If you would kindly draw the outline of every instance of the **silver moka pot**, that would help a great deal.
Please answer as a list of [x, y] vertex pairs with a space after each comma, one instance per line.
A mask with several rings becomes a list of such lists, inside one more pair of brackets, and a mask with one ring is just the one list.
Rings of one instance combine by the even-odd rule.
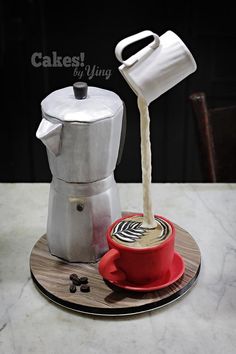
[[44, 99], [41, 104], [43, 118], [38, 128], [36, 135], [46, 146], [50, 168], [53, 176], [50, 189], [48, 212], [47, 235], [49, 249], [52, 254], [71, 262], [95, 262], [107, 250], [106, 233], [107, 227], [115, 220], [121, 216], [118, 192], [113, 173], [124, 142], [124, 137], [121, 133], [124, 120], [124, 105], [118, 95], [110, 91], [94, 87], [89, 87], [84, 83], [76, 83], [71, 87], [67, 87], [53, 92]]

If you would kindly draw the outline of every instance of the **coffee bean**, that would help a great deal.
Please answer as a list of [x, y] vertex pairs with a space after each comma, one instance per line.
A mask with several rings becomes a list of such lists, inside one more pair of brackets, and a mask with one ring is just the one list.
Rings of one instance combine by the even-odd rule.
[[81, 282], [79, 278], [73, 278], [72, 280], [73, 284], [77, 286], [81, 285]]
[[82, 285], [83, 284], [87, 284], [88, 282], [88, 278], [86, 277], [80, 277], [79, 279]]
[[80, 286], [80, 291], [83, 292], [90, 292], [90, 286], [86, 284], [84, 284]]
[[70, 291], [71, 293], [75, 293], [76, 291], [76, 286], [73, 284], [71, 284], [70, 287]]
[[69, 278], [71, 279], [69, 280], [78, 279], [78, 275], [74, 273], [72, 274], [71, 274]]

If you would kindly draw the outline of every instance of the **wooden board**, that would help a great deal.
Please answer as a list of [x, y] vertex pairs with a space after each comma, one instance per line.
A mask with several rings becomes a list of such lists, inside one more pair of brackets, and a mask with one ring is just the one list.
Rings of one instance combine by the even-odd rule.
[[[30, 258], [30, 266], [32, 278], [38, 289], [48, 298], [54, 302], [64, 307], [77, 311], [90, 314], [112, 316], [136, 314], [155, 309], [161, 307], [170, 303], [177, 299], [187, 292], [194, 284], [198, 276], [200, 270], [201, 258], [199, 247], [191, 235], [186, 231], [176, 224], [176, 237], [175, 248], [181, 254], [184, 259], [186, 268], [184, 274], [178, 281], [164, 289], [143, 293], [134, 292], [121, 289], [104, 281], [98, 272], [97, 263], [90, 264], [80, 263], [69, 263], [56, 257], [51, 255], [48, 249], [46, 235], [42, 236], [33, 247]], [[87, 276], [89, 279], [89, 283], [91, 291], [88, 293], [81, 293], [78, 286], [76, 293], [69, 293], [69, 286], [71, 283], [69, 277], [71, 273], [76, 273], [80, 276]]]

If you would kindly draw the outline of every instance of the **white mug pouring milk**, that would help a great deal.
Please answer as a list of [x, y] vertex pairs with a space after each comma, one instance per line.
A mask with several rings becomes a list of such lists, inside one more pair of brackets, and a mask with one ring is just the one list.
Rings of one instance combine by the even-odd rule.
[[[132, 89], [138, 96], [142, 96], [148, 105], [154, 100], [181, 81], [190, 74], [194, 72], [197, 67], [194, 58], [182, 40], [172, 31], [168, 31], [160, 37], [151, 31], [146, 30], [126, 38], [120, 41], [115, 48], [115, 52], [117, 59], [123, 64], [118, 68]], [[126, 60], [123, 60], [122, 55], [123, 50], [129, 45], [149, 36], [153, 36], [154, 40], [148, 45]]]
[[[140, 113], [141, 151], [142, 172], [143, 194], [143, 211], [144, 217], [143, 226], [150, 229], [156, 227], [156, 223], [153, 215], [151, 195], [151, 150], [148, 105], [154, 100], [181, 81], [196, 70], [196, 65], [195, 61], [187, 47], [177, 35], [171, 31], [168, 31], [160, 37], [151, 31], [147, 30], [121, 40], [117, 45], [115, 49], [116, 58], [123, 64], [119, 68], [120, 72], [138, 97], [138, 106]], [[154, 38], [151, 43], [126, 60], [123, 60], [122, 54], [124, 49], [129, 45], [150, 36]]]

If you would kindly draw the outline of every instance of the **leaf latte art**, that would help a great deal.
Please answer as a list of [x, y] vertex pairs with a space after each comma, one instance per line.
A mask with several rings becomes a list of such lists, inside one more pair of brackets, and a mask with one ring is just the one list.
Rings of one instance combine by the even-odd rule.
[[121, 222], [117, 224], [113, 230], [113, 235], [120, 240], [126, 242], [133, 242], [137, 239], [138, 239], [145, 233], [145, 229], [141, 227], [142, 222], [122, 221]]
[[130, 245], [130, 247], [147, 247], [154, 246], [161, 243], [169, 236], [170, 232], [170, 227], [166, 222], [159, 218], [155, 217], [155, 221], [157, 222], [157, 228], [151, 230], [142, 226], [143, 225], [142, 221], [142, 217], [135, 217], [135, 221], [133, 217], [131, 219], [127, 219], [123, 220], [116, 225], [115, 226], [112, 231], [112, 237], [115, 241], [124, 245]]

